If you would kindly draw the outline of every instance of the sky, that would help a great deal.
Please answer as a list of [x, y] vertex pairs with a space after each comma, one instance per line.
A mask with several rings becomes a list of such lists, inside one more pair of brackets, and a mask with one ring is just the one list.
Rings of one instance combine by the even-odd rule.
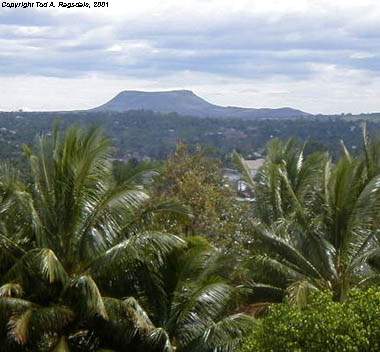
[[259, 107], [293, 107], [312, 113], [352, 113], [380, 111], [380, 1], [376, 0], [166, 0], [110, 0], [108, 9], [66, 9], [56, 8], [12, 9], [1, 7], [4, 0], [0, 2], [0, 110], [64, 110], [92, 108], [105, 102], [122, 90], [137, 90], [156, 91], [176, 89], [189, 89], [212, 103], [228, 106]]

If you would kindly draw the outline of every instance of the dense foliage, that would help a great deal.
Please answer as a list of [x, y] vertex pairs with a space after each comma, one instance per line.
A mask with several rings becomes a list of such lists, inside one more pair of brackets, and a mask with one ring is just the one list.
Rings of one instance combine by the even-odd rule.
[[62, 131], [56, 128], [38, 138], [33, 146], [24, 146], [23, 153], [28, 168], [21, 172], [4, 161], [0, 166], [0, 339], [2, 351], [111, 351], [178, 352], [230, 352], [239, 350], [242, 340], [251, 331], [242, 351], [310, 351], [319, 350], [376, 351], [379, 346], [379, 293], [377, 286], [380, 276], [380, 142], [370, 137], [365, 128], [362, 138], [363, 150], [354, 153], [342, 142], [340, 158], [333, 156], [323, 148], [314, 148], [293, 140], [270, 139], [265, 152], [266, 161], [254, 176], [241, 154], [233, 153], [252, 198], [240, 199], [224, 177], [217, 154], [200, 146], [192, 147], [179, 143], [173, 154], [164, 162], [139, 161], [134, 157], [126, 163], [114, 160], [115, 152], [109, 140], [96, 128], [85, 130], [75, 127]]
[[249, 224], [250, 208], [243, 202], [236, 202], [236, 190], [228, 183], [223, 174], [223, 169], [220, 161], [211, 156], [204, 148], [199, 147], [192, 153], [187, 145], [180, 143], [173, 154], [168, 158], [155, 181], [152, 191], [152, 202], [167, 200], [175, 201], [188, 207], [193, 215], [185, 220], [175, 221], [166, 214], [159, 219], [161, 224], [168, 223], [168, 230], [186, 235], [201, 235], [207, 238], [216, 245], [225, 247], [232, 245], [241, 234]]
[[329, 290], [333, 293], [334, 299], [343, 301], [347, 293], [352, 287], [364, 286], [378, 278], [378, 261], [379, 241], [378, 234], [380, 229], [378, 220], [380, 200], [380, 146], [378, 142], [370, 142], [364, 130], [364, 154], [357, 157], [352, 156], [343, 145], [343, 155], [337, 163], [333, 164], [330, 157], [325, 153], [317, 153], [304, 157], [303, 146], [291, 140], [286, 143], [274, 139], [268, 146], [266, 163], [258, 174], [256, 180], [252, 179], [244, 167], [242, 160], [237, 157], [246, 176], [246, 181], [255, 191], [255, 234], [253, 238], [253, 256], [251, 260], [251, 287], [253, 294], [261, 299], [261, 292], [265, 293], [268, 300], [271, 294], [274, 300], [280, 300], [286, 295], [292, 300], [302, 305], [306, 302], [309, 293], [316, 290]]
[[349, 118], [334, 116], [330, 117], [326, 116], [304, 118], [300, 119], [275, 119], [250, 121], [235, 119], [216, 119], [188, 117], [175, 114], [161, 114], [148, 111], [130, 111], [125, 113], [65, 112], [0, 112], [0, 158], [6, 158], [19, 159], [22, 144], [29, 144], [34, 142], [35, 135], [39, 133], [51, 133], [53, 121], [58, 119], [65, 128], [75, 123], [85, 126], [96, 125], [101, 126], [112, 140], [115, 148], [114, 156], [118, 158], [136, 158], [140, 160], [146, 157], [157, 159], [164, 159], [175, 150], [176, 145], [179, 140], [192, 145], [199, 144], [214, 148], [216, 154], [223, 159], [233, 150], [237, 150], [246, 155], [251, 155], [255, 152], [262, 152], [266, 142], [273, 138], [287, 139], [291, 137], [295, 137], [302, 141], [311, 140], [307, 152], [323, 149], [329, 150], [335, 159], [340, 153], [340, 140], [347, 142], [348, 149], [354, 152], [360, 149], [361, 144], [360, 127], [363, 119], [368, 119], [369, 126], [371, 131], [379, 129], [378, 117], [365, 115]]
[[259, 320], [239, 351], [243, 352], [268, 351], [298, 352], [341, 351], [363, 351], [374, 352], [380, 350], [380, 292], [377, 287], [365, 291], [355, 290], [350, 292], [347, 299], [344, 303], [333, 302], [331, 295], [324, 293], [316, 294], [308, 305], [302, 309], [288, 303], [272, 306], [267, 317]]
[[121, 351], [131, 350], [138, 351], [233, 351], [250, 322], [250, 317], [234, 312], [239, 290], [229, 283], [223, 269], [225, 263], [220, 252], [203, 240], [183, 240], [177, 236], [150, 230], [155, 211], [185, 214], [185, 210], [167, 202], [150, 207], [148, 194], [136, 182], [133, 174], [127, 179], [117, 181], [113, 176], [109, 142], [97, 129], [86, 131], [72, 128], [63, 135], [56, 129], [51, 136], [42, 136], [34, 148], [24, 148], [31, 168], [32, 185], [24, 185], [17, 172], [10, 167], [2, 167], [0, 181], [0, 261], [0, 338], [2, 351], [94, 351], [105, 348]]

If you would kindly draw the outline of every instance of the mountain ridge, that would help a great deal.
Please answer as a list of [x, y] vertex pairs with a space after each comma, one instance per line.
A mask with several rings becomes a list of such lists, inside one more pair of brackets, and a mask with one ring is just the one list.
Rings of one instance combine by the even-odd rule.
[[232, 106], [221, 106], [211, 103], [200, 97], [190, 90], [181, 90], [159, 91], [152, 92], [135, 90], [124, 90], [107, 102], [95, 108], [88, 110], [97, 112], [106, 111], [123, 112], [131, 110], [149, 110], [162, 113], [177, 113], [181, 115], [200, 117], [225, 118], [253, 119], [264, 118], [294, 118], [314, 116], [306, 112], [288, 107], [276, 108], [247, 108]]

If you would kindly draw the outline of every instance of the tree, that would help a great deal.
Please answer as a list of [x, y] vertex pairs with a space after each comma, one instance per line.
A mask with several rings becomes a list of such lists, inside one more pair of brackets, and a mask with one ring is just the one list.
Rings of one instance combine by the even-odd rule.
[[239, 352], [268, 351], [305, 351], [309, 352], [324, 351], [378, 351], [380, 347], [380, 326], [378, 318], [379, 313], [380, 295], [378, 287], [374, 287], [366, 290], [355, 289], [350, 292], [346, 301], [342, 303], [334, 301], [329, 293], [323, 293], [319, 292], [313, 295], [308, 305], [301, 310], [288, 302], [272, 306], [266, 316], [259, 320], [238, 350]]
[[[328, 158], [327, 153], [314, 153], [305, 158], [304, 153], [305, 145], [301, 145], [295, 139], [289, 139], [286, 143], [278, 139], [274, 139], [267, 144], [266, 151], [266, 161], [255, 177], [255, 179], [251, 176], [250, 171], [246, 166], [243, 159], [239, 154], [235, 153], [234, 159], [243, 176], [246, 183], [253, 190], [255, 199], [254, 205], [254, 216], [262, 223], [270, 225], [294, 214], [295, 207], [300, 203], [305, 203], [315, 201], [316, 195], [322, 187], [322, 178], [323, 170]], [[312, 203], [307, 206], [314, 206]]]
[[[237, 289], [227, 283], [226, 273], [230, 272], [231, 260], [210, 246], [204, 238], [188, 238], [188, 246], [173, 251], [159, 267], [157, 274], [160, 279], [149, 277], [142, 277], [136, 287], [135, 296], [144, 310], [139, 310], [140, 321], [149, 321], [148, 325], [152, 327], [148, 337], [142, 343], [146, 345], [145, 350], [162, 351], [185, 351], [189, 352], [196, 351], [205, 352], [216, 351], [234, 351], [244, 335], [245, 331], [251, 327], [252, 321], [248, 316], [239, 313], [231, 314], [236, 307], [240, 293]], [[124, 284], [118, 279], [120, 295], [125, 293]]]
[[[124, 320], [130, 325], [129, 343], [145, 331], [131, 319], [139, 306], [132, 301], [124, 303], [132, 316], [122, 316], [120, 311], [114, 311], [102, 294], [101, 281], [96, 279], [106, 272], [123, 272], [125, 276], [133, 277], [139, 272], [149, 276], [157, 263], [174, 248], [185, 245], [177, 236], [153, 233], [137, 233], [134, 226], [132, 234], [125, 225], [130, 222], [136, 208], [140, 207], [149, 197], [142, 190], [126, 183], [117, 184], [113, 181], [108, 140], [96, 128], [87, 132], [73, 127], [63, 135], [56, 129], [52, 137], [40, 137], [36, 150], [24, 148], [30, 162], [33, 180], [32, 189], [30, 193], [16, 179], [9, 183], [9, 196], [3, 191], [2, 198], [2, 211], [20, 208], [28, 210], [26, 219], [22, 221], [20, 230], [16, 233], [2, 232], [2, 239], [16, 245], [20, 249], [16, 256], [8, 249], [3, 250], [13, 261], [13, 265], [8, 265], [9, 269], [1, 278], [0, 297], [0, 331], [3, 350], [67, 350], [82, 343], [88, 351], [92, 345], [101, 346], [97, 333], [97, 327], [112, 318], [116, 321]], [[11, 173], [5, 169], [2, 177], [4, 190]]]
[[241, 314], [229, 315], [232, 307], [231, 299], [237, 291], [218, 276], [221, 263], [214, 252], [202, 242], [196, 248], [174, 235], [146, 230], [154, 212], [173, 209], [159, 204], [148, 204], [149, 197], [135, 181], [134, 172], [125, 172], [132, 178], [120, 177], [116, 183], [113, 177], [108, 140], [96, 128], [88, 131], [72, 128], [63, 135], [57, 130], [49, 137], [40, 137], [36, 148], [24, 148], [31, 165], [32, 185], [29, 191], [9, 169], [4, 169], [0, 181], [2, 221], [2, 228], [10, 230], [1, 232], [1, 241], [10, 245], [2, 248], [1, 255], [9, 261], [1, 276], [0, 295], [0, 337], [3, 351], [97, 351], [103, 349], [145, 351], [195, 350], [208, 351], [214, 350], [229, 351], [239, 342], [250, 319]]
[[368, 265], [368, 260], [377, 247], [379, 224], [377, 219], [379, 210], [380, 194], [379, 184], [380, 176], [375, 172], [370, 172], [368, 157], [353, 158], [343, 145], [344, 154], [335, 166], [329, 159], [320, 154], [312, 155], [303, 160], [302, 154], [293, 146], [289, 152], [289, 141], [285, 146], [286, 153], [279, 153], [280, 159], [274, 158], [271, 153], [256, 181], [252, 180], [251, 184], [257, 197], [257, 203], [261, 201], [270, 205], [269, 212], [257, 212], [259, 224], [255, 226], [254, 242], [256, 246], [256, 254], [251, 264], [253, 269], [251, 286], [254, 299], [262, 300], [264, 295], [280, 301], [285, 294], [298, 303], [304, 304], [311, 290], [332, 290], [335, 300], [344, 300], [350, 287], [367, 283], [366, 277], [376, 275]]
[[160, 176], [157, 180], [153, 192], [154, 202], [158, 199], [175, 200], [189, 207], [193, 217], [184, 221], [178, 221], [166, 218], [162, 219], [162, 223], [168, 223], [168, 231], [179, 232], [189, 235], [201, 235], [222, 246], [231, 245], [244, 225], [244, 206], [235, 201], [236, 194], [228, 185], [223, 176], [222, 168], [219, 161], [209, 156], [204, 148], [200, 148], [191, 154], [188, 145], [178, 143], [176, 151], [168, 160]]
[[19, 172], [8, 163], [2, 162], [0, 165], [1, 174], [0, 172], [0, 275], [4, 274], [9, 268], [17, 257], [23, 254], [26, 248], [30, 248], [32, 242], [26, 238], [31, 229], [30, 224], [29, 210], [27, 206], [29, 194], [26, 187], [21, 180]]

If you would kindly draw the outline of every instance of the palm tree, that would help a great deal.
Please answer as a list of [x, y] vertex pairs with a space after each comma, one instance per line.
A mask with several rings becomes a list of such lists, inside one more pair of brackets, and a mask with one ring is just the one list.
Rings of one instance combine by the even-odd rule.
[[[128, 294], [136, 297], [137, 301], [133, 299], [134, 304], [138, 301], [141, 305], [137, 310], [139, 316], [135, 318], [149, 332], [142, 342], [143, 350], [154, 351], [186, 351], [191, 352], [234, 351], [243, 336], [244, 332], [252, 326], [252, 321], [248, 316], [239, 313], [231, 314], [236, 305], [239, 294], [238, 290], [227, 283], [226, 273], [231, 272], [231, 261], [210, 246], [206, 240], [198, 238], [189, 238], [187, 247], [178, 248], [168, 256], [159, 266], [156, 277], [141, 276], [133, 286], [129, 285], [130, 290]], [[125, 284], [122, 278], [115, 278], [112, 282], [117, 282], [118, 286], [113, 288], [113, 292], [119, 292], [120, 297], [126, 294]], [[131, 297], [126, 300], [119, 300], [105, 301], [121, 310], [126, 303], [131, 304]], [[112, 334], [122, 341], [125, 327], [119, 326], [118, 333]], [[107, 332], [107, 324], [103, 330]]]
[[268, 144], [266, 148], [266, 160], [262, 168], [258, 172], [254, 179], [242, 156], [236, 153], [234, 155], [234, 159], [237, 166], [242, 173], [244, 180], [249, 188], [253, 191], [255, 200], [254, 204], [254, 209], [255, 217], [259, 219], [263, 223], [269, 225], [282, 219], [293, 213], [297, 203], [302, 203], [309, 202], [315, 199], [314, 193], [319, 191], [322, 185], [320, 184], [324, 166], [328, 158], [325, 153], [315, 153], [305, 158], [304, 153], [305, 145], [301, 145], [295, 139], [289, 139], [286, 143], [278, 139], [273, 139]]
[[[175, 248], [183, 246], [184, 242], [176, 236], [149, 232], [136, 233], [136, 226], [125, 226], [132, 222], [135, 211], [149, 198], [143, 190], [126, 182], [115, 184], [112, 175], [109, 142], [96, 128], [87, 132], [80, 129], [70, 128], [64, 136], [56, 129], [51, 137], [39, 137], [36, 150], [25, 148], [31, 167], [33, 186], [31, 192], [27, 192], [25, 187], [16, 181], [9, 183], [14, 189], [7, 198], [5, 175], [2, 179], [2, 211], [11, 217], [11, 211], [17, 212], [20, 219], [18, 231], [1, 233], [3, 240], [13, 244], [12, 250], [18, 250], [16, 257], [10, 250], [4, 250], [13, 261], [8, 271], [2, 274], [0, 292], [0, 331], [3, 350], [51, 350], [68, 351], [73, 345], [85, 345], [85, 351], [100, 344], [92, 327], [113, 316], [94, 278], [105, 272], [123, 272], [125, 277], [134, 277], [137, 272], [149, 276], [156, 265]], [[134, 325], [134, 337], [145, 331]], [[133, 311], [138, 306], [131, 304], [128, 308]], [[10, 229], [9, 222], [1, 228]], [[122, 316], [126, 321], [128, 316]]]
[[25, 185], [24, 185], [18, 172], [8, 163], [3, 163], [0, 163], [1, 174], [0, 175], [0, 275], [4, 274], [15, 259], [24, 253], [24, 248], [32, 245], [26, 239], [26, 235], [30, 230], [29, 223], [28, 210], [25, 206], [26, 200], [29, 195]]
[[[307, 178], [289, 177], [289, 172], [285, 172], [286, 160], [276, 165], [270, 157], [258, 178], [259, 182], [264, 178], [265, 182], [257, 186], [255, 190], [258, 194], [263, 184], [270, 190], [268, 202], [272, 202], [279, 210], [273, 218], [258, 216], [259, 224], [255, 226], [255, 235], [256, 253], [261, 252], [253, 257], [254, 266], [251, 285], [254, 299], [262, 300], [264, 295], [279, 301], [286, 293], [292, 299], [301, 303], [305, 301], [310, 290], [325, 289], [331, 290], [336, 300], [344, 300], [347, 292], [352, 286], [361, 285], [367, 282], [366, 278], [374, 274], [366, 263], [372, 252], [376, 250], [379, 225], [378, 218], [380, 199], [380, 177], [374, 170], [378, 169], [375, 158], [374, 146], [368, 144], [365, 137], [366, 157], [354, 159], [343, 145], [344, 155], [335, 166], [327, 158], [311, 156], [304, 161], [298, 162], [297, 170], [302, 170], [304, 165], [310, 165]], [[278, 177], [283, 184], [286, 191], [282, 191]], [[293, 182], [292, 179], [301, 180], [301, 183]], [[284, 211], [283, 203], [288, 205]], [[271, 188], [266, 185], [278, 185]], [[302, 189], [308, 191], [303, 194]]]

